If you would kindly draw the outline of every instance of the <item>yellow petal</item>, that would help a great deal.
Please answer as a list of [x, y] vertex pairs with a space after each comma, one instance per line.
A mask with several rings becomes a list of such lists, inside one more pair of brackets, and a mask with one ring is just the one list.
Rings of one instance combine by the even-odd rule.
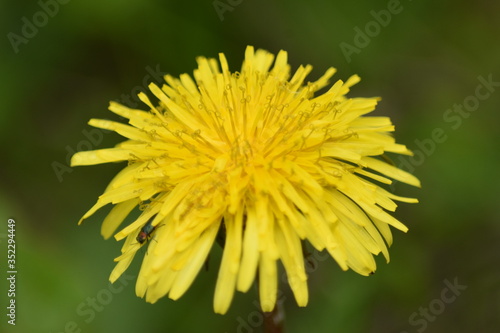
[[241, 255], [243, 225], [242, 216], [243, 211], [240, 209], [236, 217], [228, 216], [225, 217], [226, 232], [226, 239], [220, 268], [218, 274], [214, 297], [214, 311], [217, 313], [222, 314], [226, 313], [233, 298], [237, 278], [240, 265]]
[[111, 236], [123, 221], [135, 207], [139, 204], [140, 200], [134, 198], [118, 204], [114, 207], [106, 217], [103, 222], [101, 228], [101, 233], [104, 238], [107, 239]]
[[93, 165], [112, 162], [116, 162], [128, 160], [130, 156], [130, 152], [126, 150], [122, 149], [112, 148], [108, 148], [110, 149], [105, 149], [89, 151], [85, 151], [79, 152], [72, 156], [71, 161], [71, 166]]

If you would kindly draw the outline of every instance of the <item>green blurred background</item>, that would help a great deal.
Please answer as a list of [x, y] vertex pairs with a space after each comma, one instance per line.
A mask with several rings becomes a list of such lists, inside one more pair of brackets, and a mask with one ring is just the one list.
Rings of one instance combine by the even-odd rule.
[[[214, 248], [208, 272], [201, 271], [192, 288], [177, 302], [165, 298], [152, 305], [136, 297], [134, 289], [139, 257], [114, 288], [107, 281], [122, 243], [102, 239], [99, 232], [105, 209], [79, 227], [75, 225], [123, 164], [68, 168], [68, 158], [76, 149], [107, 148], [122, 140], [117, 134], [105, 134], [90, 147], [84, 145], [89, 118], [119, 119], [107, 110], [109, 99], [135, 106], [134, 95], [155, 78], [148, 72], [192, 73], [197, 55], [216, 57], [218, 52], [225, 52], [232, 70], [238, 70], [247, 44], [272, 51], [287, 50], [292, 68], [309, 63], [315, 67], [309, 79], [317, 79], [330, 65], [339, 69], [335, 79], [345, 79], [357, 72], [363, 80], [352, 89], [351, 96], [383, 96], [375, 115], [390, 115], [396, 125], [396, 139], [418, 153], [413, 159], [393, 159], [422, 180], [422, 190], [401, 184], [391, 186], [397, 194], [418, 197], [420, 205], [401, 204], [396, 214], [411, 229], [407, 235], [395, 230], [389, 266], [379, 257], [377, 273], [369, 278], [340, 270], [334, 261], [317, 254], [318, 266], [310, 270], [310, 305], [298, 309], [288, 289], [284, 287], [287, 332], [495, 332], [500, 324], [500, 268], [498, 190], [498, 159], [500, 87], [480, 88], [480, 77], [500, 82], [500, 4], [490, 1], [384, 1], [378, 2], [226, 0], [216, 1], [119, 1], [8, 1], [0, 2], [3, 39], [1, 49], [1, 183], [0, 268], [1, 332], [261, 332], [255, 289], [246, 294], [237, 293], [229, 312], [223, 316], [213, 314], [212, 301], [221, 250]], [[17, 269], [17, 326], [6, 324], [7, 291], [5, 266], [8, 217], [16, 219]], [[468, 286], [451, 301], [447, 282]], [[473, 111], [460, 114], [446, 110], [465, 103]], [[476, 89], [483, 95], [481, 100], [475, 99]], [[36, 31], [27, 27], [34, 22]], [[441, 133], [434, 140], [433, 131]]]

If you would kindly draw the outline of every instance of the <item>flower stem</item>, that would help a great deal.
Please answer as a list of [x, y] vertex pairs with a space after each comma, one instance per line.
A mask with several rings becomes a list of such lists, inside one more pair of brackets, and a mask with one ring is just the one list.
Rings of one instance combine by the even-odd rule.
[[264, 333], [284, 333], [284, 322], [285, 316], [283, 303], [278, 301], [274, 308], [271, 312], [263, 312], [264, 322]]

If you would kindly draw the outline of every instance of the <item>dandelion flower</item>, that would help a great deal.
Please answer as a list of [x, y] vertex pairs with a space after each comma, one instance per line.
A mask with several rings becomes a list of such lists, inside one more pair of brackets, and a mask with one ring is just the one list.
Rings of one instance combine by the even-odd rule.
[[240, 72], [231, 72], [224, 54], [219, 54], [220, 69], [217, 60], [198, 57], [194, 78], [184, 73], [178, 79], [166, 74], [164, 86], [149, 85], [150, 92], [160, 101], [153, 103], [143, 92], [138, 96], [149, 107], [148, 111], [132, 109], [114, 102], [110, 102], [110, 111], [127, 119], [129, 124], [93, 118], [88, 124], [98, 128], [114, 131], [127, 139], [113, 148], [79, 152], [72, 157], [72, 166], [127, 161], [128, 165], [118, 173], [82, 220], [109, 203], [115, 205], [102, 223], [102, 235], [107, 238], [114, 234], [129, 213], [138, 207], [143, 209], [139, 217], [114, 235], [116, 240], [126, 239], [110, 279], [114, 283], [126, 269], [139, 248], [148, 245], [136, 284], [136, 294], [152, 304], [165, 295], [175, 300], [187, 291], [206, 260], [218, 234], [224, 235], [222, 259], [215, 288], [214, 311], [223, 314], [228, 310], [235, 291], [246, 292], [258, 278], [261, 309], [267, 313], [275, 307], [278, 287], [278, 261], [284, 265], [290, 287], [299, 306], [307, 306], [308, 290], [302, 245], [305, 240], [319, 251], [326, 250], [343, 270], [352, 269], [361, 275], [369, 275], [377, 269], [373, 255], [381, 253], [389, 260], [387, 246], [392, 244], [390, 225], [406, 233], [407, 227], [389, 214], [396, 209], [396, 201], [413, 203], [418, 200], [394, 195], [380, 187], [395, 180], [415, 186], [420, 186], [418, 179], [384, 161], [385, 152], [411, 155], [410, 151], [391, 136], [394, 127], [388, 117], [366, 117], [377, 105], [378, 98], [350, 98], [345, 96], [360, 79], [355, 74], [345, 82], [338, 80], [323, 94], [314, 93], [327, 86], [336, 69], [330, 68], [317, 81], [304, 83], [312, 67], [302, 66], [292, 75], [285, 50], [276, 55], [248, 46]]

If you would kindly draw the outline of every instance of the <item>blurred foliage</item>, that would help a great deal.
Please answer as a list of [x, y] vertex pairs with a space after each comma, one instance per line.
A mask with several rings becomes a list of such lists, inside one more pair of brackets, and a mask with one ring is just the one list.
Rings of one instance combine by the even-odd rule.
[[[344, 80], [356, 72], [364, 80], [351, 90], [354, 96], [383, 96], [375, 115], [390, 115], [397, 126], [396, 139], [416, 151], [424, 151], [418, 142], [429, 142], [435, 129], [442, 129], [447, 140], [430, 147], [413, 171], [422, 181], [422, 190], [399, 184], [392, 187], [398, 194], [419, 197], [420, 205], [401, 204], [395, 215], [410, 227], [408, 235], [396, 231], [390, 266], [378, 257], [378, 273], [368, 278], [341, 271], [332, 259], [322, 260], [310, 272], [310, 306], [298, 309], [287, 287], [283, 287], [288, 332], [418, 332], [447, 332], [496, 331], [500, 322], [500, 270], [498, 192], [500, 182], [494, 174], [498, 160], [500, 89], [496, 90], [454, 128], [444, 117], [446, 111], [475, 93], [479, 76], [500, 82], [499, 3], [487, 1], [400, 1], [397, 13], [371, 37], [368, 43], [346, 58], [340, 43], [355, 45], [356, 27], [363, 31], [379, 12], [398, 2], [282, 1], [184, 1], [69, 1], [52, 8], [53, 13], [31, 38], [13, 48], [8, 34], [22, 35], [25, 24], [44, 9], [42, 4], [54, 6], [55, 0], [20, 2], [9, 0], [0, 4], [3, 39], [0, 66], [2, 72], [0, 126], [2, 163], [0, 167], [2, 221], [13, 218], [17, 221], [17, 327], [8, 326], [2, 310], [1, 332], [161, 332], [260, 332], [256, 290], [237, 295], [227, 315], [223, 316], [213, 314], [212, 300], [221, 249], [214, 248], [208, 272], [202, 271], [188, 293], [176, 302], [165, 298], [151, 306], [135, 296], [134, 286], [140, 258], [113, 288], [107, 280], [122, 244], [101, 238], [99, 229], [105, 212], [98, 213], [79, 228], [76, 223], [104, 189], [108, 181], [123, 165], [107, 165], [69, 169], [58, 177], [54, 170], [54, 161], [67, 168], [71, 151], [82, 149], [89, 118], [117, 118], [107, 111], [108, 100], [123, 100], [123, 94], [132, 96], [154, 78], [148, 73], [156, 69], [176, 75], [194, 70], [196, 55], [214, 56], [224, 51], [233, 70], [238, 70], [247, 44], [272, 51], [287, 50], [292, 67], [309, 63], [315, 67], [310, 79], [314, 80], [330, 66], [339, 68], [335, 78]], [[456, 279], [468, 288], [424, 325], [410, 321], [411, 314], [437, 303], [446, 282]], [[118, 135], [105, 133], [94, 148], [110, 147], [121, 140]], [[1, 263], [6, 252], [6, 222], [0, 225]], [[4, 310], [7, 286], [3, 277], [0, 282], [1, 304]], [[91, 312], [88, 299], [96, 298], [106, 303]], [[226, 4], [231, 9], [219, 14], [213, 4]]]

